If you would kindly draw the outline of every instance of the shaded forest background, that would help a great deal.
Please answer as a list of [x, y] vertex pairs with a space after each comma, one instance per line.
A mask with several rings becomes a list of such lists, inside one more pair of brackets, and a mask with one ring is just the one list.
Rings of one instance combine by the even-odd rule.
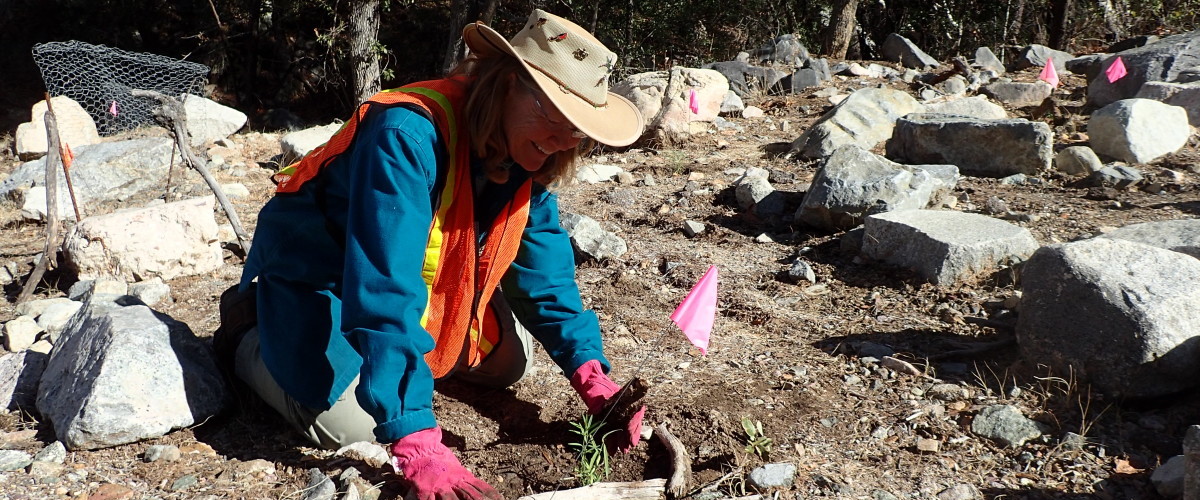
[[[29, 51], [38, 42], [74, 40], [200, 62], [211, 68], [207, 89], [214, 99], [250, 114], [252, 127], [270, 127], [271, 110], [287, 109], [306, 122], [321, 123], [346, 115], [364, 89], [354, 76], [385, 88], [442, 75], [461, 53], [454, 44], [464, 24], [481, 18], [507, 35], [515, 33], [535, 6], [571, 19], [591, 30], [622, 58], [620, 74], [732, 59], [740, 51], [753, 49], [782, 34], [793, 33], [815, 54], [841, 56], [831, 25], [840, 26], [847, 59], [878, 59], [876, 48], [890, 32], [902, 34], [942, 61], [956, 55], [971, 56], [976, 48], [985, 44], [1004, 57], [1023, 45], [1038, 43], [1077, 53], [1099, 52], [1120, 39], [1143, 34], [1163, 35], [1195, 29], [1200, 14], [1200, 0], [823, 0], [801, 1], [765, 0], [557, 0], [0, 0], [0, 136], [11, 132], [43, 93], [43, 83]], [[377, 79], [367, 68], [377, 63]], [[363, 25], [370, 35], [364, 45]]]

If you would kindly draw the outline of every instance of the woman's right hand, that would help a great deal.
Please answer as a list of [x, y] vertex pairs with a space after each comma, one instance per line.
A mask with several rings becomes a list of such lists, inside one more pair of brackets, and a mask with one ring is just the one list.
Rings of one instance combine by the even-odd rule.
[[441, 442], [441, 431], [440, 426], [413, 433], [393, 443], [390, 448], [392, 455], [392, 464], [396, 471], [403, 474], [409, 489], [405, 496], [405, 500], [503, 500], [502, 496], [492, 487], [476, 477], [462, 465], [455, 455]]

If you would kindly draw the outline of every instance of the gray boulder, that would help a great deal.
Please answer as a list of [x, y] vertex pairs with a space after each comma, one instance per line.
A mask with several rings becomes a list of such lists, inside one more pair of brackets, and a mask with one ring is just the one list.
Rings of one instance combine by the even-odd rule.
[[743, 98], [748, 96], [755, 91], [767, 90], [775, 86], [787, 73], [773, 68], [754, 66], [744, 61], [725, 61], [706, 64], [703, 68], [717, 71], [727, 78], [731, 91]]
[[1048, 60], [1052, 60], [1056, 70], [1059, 74], [1063, 74], [1066, 70], [1066, 63], [1072, 60], [1075, 56], [1069, 53], [1057, 50], [1038, 44], [1031, 44], [1021, 50], [1013, 63], [1013, 70], [1020, 70], [1032, 67], [1041, 67], [1045, 66]]
[[1110, 45], [1106, 51], [1109, 53], [1116, 53], [1144, 46], [1157, 41], [1161, 38], [1155, 35], [1140, 35], [1121, 40]]
[[280, 139], [282, 154], [280, 165], [285, 166], [298, 161], [314, 149], [324, 144], [342, 127], [342, 123], [333, 123], [326, 125], [313, 127], [284, 134]]
[[1055, 155], [1054, 161], [1054, 165], [1056, 169], [1069, 175], [1089, 175], [1103, 168], [1103, 163], [1091, 148], [1086, 146], [1071, 146], [1064, 149]]
[[1186, 112], [1183, 108], [1148, 99], [1133, 98], [1114, 102], [1092, 113], [1087, 126], [1090, 144], [1097, 154], [1130, 163], [1148, 163], [1162, 156], [1175, 152], [1185, 146], [1191, 134], [1191, 130]]
[[1188, 255], [1200, 259], [1200, 219], [1179, 219], [1175, 220], [1156, 221], [1129, 225], [1099, 236], [1101, 237], [1135, 242]]
[[982, 276], [1026, 259], [1038, 248], [1038, 244], [1027, 229], [984, 215], [951, 211], [923, 210], [902, 210], [875, 215], [865, 218], [862, 254], [870, 258], [913, 270], [922, 277], [937, 285], [945, 285], [972, 278]]
[[991, 83], [983, 87], [982, 93], [1010, 106], [1017, 107], [1037, 106], [1052, 94], [1053, 88], [1047, 83], [1039, 80], [1035, 82], [1010, 82], [1000, 81]]
[[925, 113], [955, 115], [981, 119], [1004, 119], [1009, 117], [1007, 112], [1003, 107], [992, 102], [985, 96], [981, 95], [971, 96], [973, 97], [953, 99], [945, 101], [925, 104]]
[[937, 67], [940, 63], [934, 58], [926, 53], [906, 38], [893, 32], [885, 40], [881, 49], [883, 58], [888, 61], [897, 62], [907, 68], [922, 70], [933, 67]]
[[48, 355], [30, 350], [24, 350], [19, 352], [9, 353], [0, 356], [0, 409], [9, 410], [23, 410], [28, 412], [35, 413], [38, 384], [46, 365]]
[[989, 47], [983, 46], [976, 49], [973, 65], [975, 67], [984, 70], [992, 71], [996, 75], [1001, 75], [1005, 73], [1005, 66]]
[[814, 227], [829, 231], [848, 230], [860, 224], [868, 215], [897, 210], [921, 209], [935, 205], [953, 190], [958, 180], [958, 169], [951, 165], [900, 165], [851, 144], [841, 148], [828, 158], [815, 176], [795, 216], [797, 220]]
[[823, 116], [791, 144], [791, 151], [807, 158], [823, 158], [832, 154], [839, 148], [846, 145], [854, 145], [868, 150], [892, 136], [896, 121], [901, 117], [923, 109], [923, 105], [906, 92], [888, 88], [869, 88], [859, 90], [851, 94]]
[[887, 143], [886, 150], [889, 158], [906, 163], [935, 164], [955, 164], [964, 175], [999, 178], [1015, 174], [1035, 175], [1050, 166], [1053, 156], [1052, 144], [1053, 136], [1049, 124], [1021, 119], [983, 120], [949, 115], [913, 114], [898, 120], [892, 138]]
[[[1187, 82], [1195, 68], [1200, 67], [1200, 30], [1167, 37], [1144, 46], [1128, 50], [1110, 56], [1104, 59], [1101, 70], [1089, 83], [1087, 94], [1089, 104], [1098, 107], [1104, 106], [1119, 100], [1135, 97], [1145, 83], [1153, 81], [1172, 82]], [[1115, 82], [1109, 82], [1104, 73], [1115, 60], [1119, 55], [1129, 73]]]
[[[162, 190], [165, 185], [172, 154], [172, 142], [165, 138], [148, 138], [117, 142], [107, 142], [74, 148], [75, 158], [71, 170], [71, 179], [77, 199], [85, 206], [101, 202], [122, 201], [148, 190]], [[0, 183], [0, 198], [11, 198], [17, 190], [43, 185], [45, 181], [44, 159], [24, 163], [13, 172], [8, 179]], [[58, 193], [68, 193], [64, 175], [58, 177]]]
[[1100, 187], [1107, 187], [1119, 189], [1126, 189], [1134, 186], [1142, 182], [1144, 178], [1140, 170], [1120, 163], [1114, 163], [1105, 166], [1091, 173], [1085, 181], [1085, 186]]
[[777, 63], [788, 64], [799, 67], [809, 58], [809, 52], [794, 34], [785, 34], [777, 37], [754, 50], [751, 54], [759, 63]]
[[1200, 302], [1200, 260], [1181, 253], [1114, 238], [1095, 238], [1086, 240], [1042, 247], [1027, 261], [1022, 270], [1022, 297], [1016, 332], [1022, 355], [1031, 362], [1048, 366], [1056, 372], [1065, 373], [1070, 369], [1082, 381], [1090, 382], [1099, 391], [1118, 398], [1143, 398], [1163, 396], [1193, 387], [1200, 378], [1200, 365], [1194, 361], [1200, 356], [1200, 309], [1194, 306]]
[[1109, 57], [1110, 54], [1104, 53], [1098, 53], [1096, 54], [1090, 54], [1079, 56], [1066, 63], [1067, 70], [1074, 74], [1084, 75], [1089, 82], [1096, 77], [1100, 72], [1105, 58]]
[[186, 325], [142, 305], [122, 306], [96, 295], [69, 323], [48, 361], [38, 389], [37, 408], [53, 426], [57, 438], [71, 450], [103, 448], [161, 436], [172, 430], [200, 422], [220, 412], [226, 397], [224, 383], [207, 344], [195, 337]]
[[1189, 123], [1195, 127], [1200, 127], [1200, 82], [1179, 83], [1163, 82], [1147, 82], [1138, 92], [1136, 97], [1150, 99], [1186, 109]]
[[207, 142], [214, 142], [225, 138], [241, 129], [247, 122], [247, 116], [238, 110], [228, 107], [206, 98], [189, 94], [183, 96], [183, 104], [186, 115], [186, 125], [192, 146], [201, 146]]

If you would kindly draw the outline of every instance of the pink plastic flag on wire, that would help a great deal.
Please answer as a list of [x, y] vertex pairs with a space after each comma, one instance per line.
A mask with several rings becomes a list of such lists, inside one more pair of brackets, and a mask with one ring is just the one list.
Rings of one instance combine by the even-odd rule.
[[1046, 63], [1038, 78], [1048, 83], [1053, 87], [1057, 87], [1059, 84], [1059, 78], [1051, 58], [1047, 58]]
[[118, 115], [117, 101], [113, 100], [110, 105], [108, 112], [114, 117]]
[[715, 266], [711, 266], [688, 294], [670, 317], [673, 322], [680, 328], [691, 343], [697, 347], [703, 355], [707, 355], [707, 350], [716, 314], [718, 271]]
[[699, 110], [699, 105], [695, 89], [689, 89], [689, 107], [690, 111], [694, 114], [698, 114]]
[[1121, 57], [1117, 56], [1113, 63], [1105, 70], [1106, 77], [1109, 83], [1114, 83], [1128, 73]]

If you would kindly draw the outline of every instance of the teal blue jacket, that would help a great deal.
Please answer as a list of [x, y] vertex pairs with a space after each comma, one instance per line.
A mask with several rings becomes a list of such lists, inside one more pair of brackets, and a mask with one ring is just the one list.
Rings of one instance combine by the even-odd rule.
[[[358, 375], [357, 401], [378, 422], [374, 432], [379, 441], [387, 443], [437, 424], [432, 411], [433, 376], [422, 356], [434, 348], [434, 340], [419, 323], [428, 293], [420, 272], [437, 195], [435, 186], [446, 168], [446, 147], [427, 115], [404, 106], [373, 109], [359, 126], [353, 145], [295, 193], [276, 194], [260, 211], [252, 247], [241, 279], [244, 288], [257, 277], [258, 323], [263, 361], [280, 386], [299, 403], [314, 410], [328, 410]], [[501, 281], [501, 290], [516, 316], [568, 377], [585, 362], [597, 358], [607, 369], [596, 315], [583, 308], [575, 278], [573, 254], [569, 238], [559, 224], [556, 195], [534, 182], [528, 221], [518, 254]], [[508, 184], [488, 183], [474, 162], [476, 227], [486, 228], [529, 174], [519, 167], [512, 168]]]

